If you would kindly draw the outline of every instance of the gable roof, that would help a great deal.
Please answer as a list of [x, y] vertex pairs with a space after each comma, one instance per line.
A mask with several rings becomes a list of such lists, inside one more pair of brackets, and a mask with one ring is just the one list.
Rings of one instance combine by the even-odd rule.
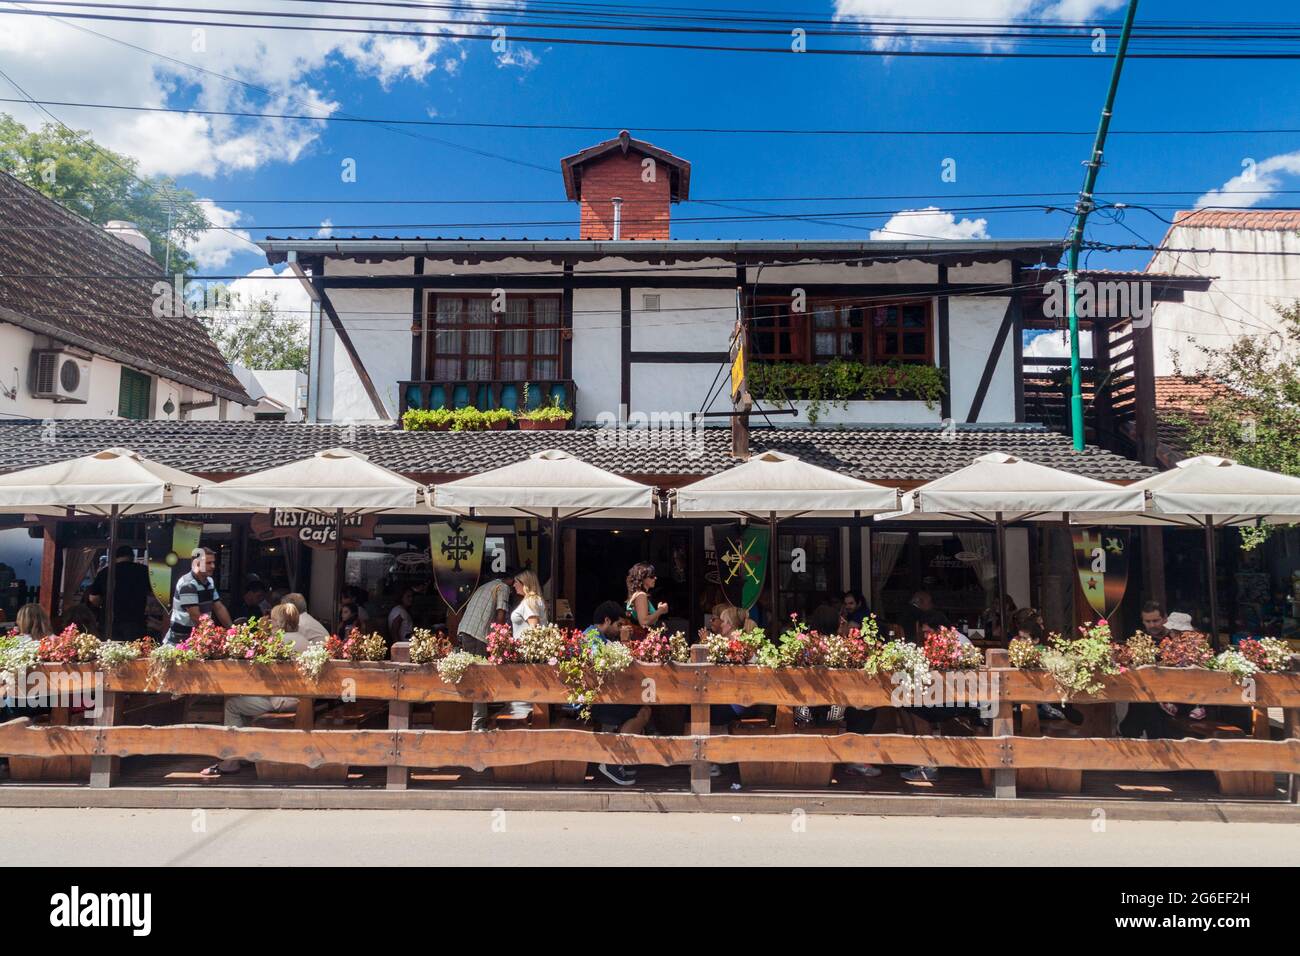
[[1260, 210], [1244, 209], [1202, 209], [1177, 212], [1174, 218], [1174, 227], [1233, 229], [1273, 231], [1300, 231], [1300, 208], [1294, 209]]
[[157, 260], [10, 176], [0, 171], [0, 320], [130, 366], [246, 405], [252, 402], [205, 330], [194, 317], [154, 318], [152, 285], [167, 278]]
[[572, 201], [580, 199], [582, 167], [586, 164], [617, 151], [625, 155], [631, 152], [650, 157], [667, 166], [670, 172], [670, 196], [673, 201], [689, 200], [689, 191], [691, 163], [653, 144], [630, 137], [629, 131], [623, 129], [618, 136], [584, 149], [561, 160], [561, 167], [567, 198]]

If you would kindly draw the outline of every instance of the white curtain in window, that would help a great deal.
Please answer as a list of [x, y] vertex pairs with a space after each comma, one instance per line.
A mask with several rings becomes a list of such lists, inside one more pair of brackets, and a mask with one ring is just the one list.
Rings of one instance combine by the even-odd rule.
[[904, 549], [909, 537], [906, 532], [879, 532], [873, 530], [870, 536], [871, 546], [872, 594], [871, 606], [879, 613], [880, 603], [880, 592], [892, 573]]
[[996, 592], [997, 584], [997, 568], [992, 546], [992, 535], [986, 532], [958, 532], [957, 535], [964, 552], [981, 555], [978, 561], [968, 562], [976, 574], [990, 601], [994, 600], [993, 596]]

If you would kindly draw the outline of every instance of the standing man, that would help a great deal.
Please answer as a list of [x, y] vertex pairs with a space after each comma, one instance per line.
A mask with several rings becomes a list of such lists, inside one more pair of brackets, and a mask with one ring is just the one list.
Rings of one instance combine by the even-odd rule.
[[390, 643], [409, 641], [414, 627], [414, 622], [411, 611], [414, 601], [414, 589], [406, 586], [401, 592], [398, 603], [394, 605], [388, 615], [387, 622], [388, 635]]
[[[109, 641], [134, 641], [146, 635], [146, 610], [151, 591], [148, 568], [134, 560], [134, 549], [129, 545], [120, 545], [113, 556], [116, 562], [113, 606], [114, 610], [113, 633], [104, 637]], [[109, 569], [105, 568], [98, 573], [88, 592], [88, 600], [96, 609], [100, 617], [102, 630]]]
[[194, 553], [190, 571], [177, 580], [173, 596], [170, 628], [165, 640], [169, 644], [178, 644], [189, 637], [194, 627], [204, 615], [209, 615], [225, 628], [231, 626], [231, 617], [221, 600], [212, 576], [215, 569], [215, 552], [206, 548], [198, 548]]
[[[472, 654], [485, 655], [487, 651], [486, 641], [493, 624], [507, 624], [514, 588], [515, 571], [509, 570], [504, 577], [490, 581], [478, 587], [470, 597], [461, 616], [458, 629], [458, 639], [462, 649]], [[485, 730], [490, 706], [485, 702], [474, 702], [472, 710], [473, 715], [471, 729], [475, 731]]]

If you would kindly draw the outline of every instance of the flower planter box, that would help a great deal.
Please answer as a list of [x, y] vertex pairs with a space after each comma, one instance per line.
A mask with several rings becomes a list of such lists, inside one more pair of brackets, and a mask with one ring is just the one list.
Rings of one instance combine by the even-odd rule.
[[571, 419], [533, 419], [519, 418], [517, 423], [520, 430], [564, 430], [569, 426]]

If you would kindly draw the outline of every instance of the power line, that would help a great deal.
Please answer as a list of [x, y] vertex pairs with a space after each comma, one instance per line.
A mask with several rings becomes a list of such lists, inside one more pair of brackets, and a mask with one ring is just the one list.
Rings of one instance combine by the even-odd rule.
[[[986, 136], [1013, 137], [1092, 136], [1094, 131], [1061, 129], [1012, 129], [798, 128], [631, 126], [616, 124], [519, 123], [371, 117], [355, 115], [319, 115], [118, 104], [57, 100], [35, 100], [30, 102], [51, 106], [109, 110], [262, 119], [443, 128], [501, 129], [536, 131], [616, 132], [624, 128], [636, 128], [638, 132], [713, 135], [834, 136], [857, 137], [889, 136], [893, 137]], [[1275, 135], [1300, 133], [1300, 127], [1276, 127], [1272, 128], [1250, 128], [1115, 130], [1110, 135], [1149, 136]], [[0, 97], [0, 102], [27, 103], [25, 99]]]
[[[305, 24], [261, 23], [136, 16], [115, 14], [59, 12], [60, 18], [100, 21], [320, 33], [378, 36], [395, 36], [496, 42], [500, 38], [494, 34], [446, 30], [433, 32], [364, 27], [320, 26]], [[1099, 59], [1093, 52], [1028, 51], [986, 47], [975, 50], [937, 50], [906, 48], [837, 47], [821, 48], [814, 45], [802, 48], [796, 55], [864, 57], [873, 58], [896, 57], [922, 58], [1018, 59]], [[668, 49], [713, 52], [790, 55], [793, 51], [790, 46], [773, 47], [602, 39], [556, 36], [514, 35], [508, 42], [621, 48]], [[1129, 53], [1128, 58], [1212, 61], [1229, 60], [1300, 60], [1300, 52], [1221, 52], [1180, 51], [1153, 53]], [[3, 9], [0, 15], [23, 16], [52, 16], [47, 11], [20, 9]]]

